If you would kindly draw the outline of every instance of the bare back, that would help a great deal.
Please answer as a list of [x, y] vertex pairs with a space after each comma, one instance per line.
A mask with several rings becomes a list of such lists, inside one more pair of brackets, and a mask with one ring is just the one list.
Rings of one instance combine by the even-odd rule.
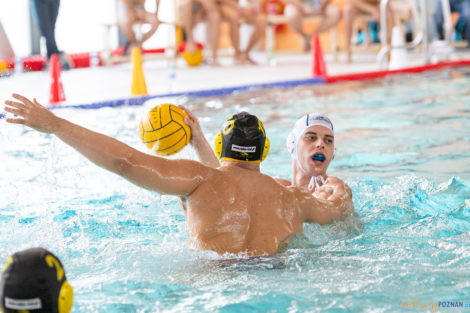
[[[336, 219], [340, 219], [343, 213], [353, 210], [350, 192], [339, 192], [342, 196], [319, 199], [296, 187], [285, 187], [277, 183], [274, 179], [259, 172], [259, 163], [253, 162], [248, 164], [240, 161], [222, 161], [222, 167], [215, 169], [196, 161], [183, 159], [172, 160], [150, 155], [139, 151], [115, 139], [80, 126], [58, 117], [36, 101], [32, 101], [18, 94], [12, 94], [17, 101], [6, 100], [5, 111], [17, 115], [17, 118], [6, 118], [7, 123], [26, 125], [38, 131], [55, 135], [97, 165], [121, 176], [138, 186], [164, 194], [180, 195], [186, 203], [186, 215], [192, 238], [199, 248], [213, 250], [221, 254], [246, 252], [251, 255], [272, 254], [277, 252], [280, 245], [292, 234], [301, 232], [303, 222], [330, 223]], [[261, 132], [258, 118], [252, 119], [253, 125]], [[236, 116], [240, 118], [253, 117], [242, 113]], [[339, 184], [336, 188], [346, 188]], [[250, 132], [254, 128], [246, 127]]]
[[202, 249], [210, 249], [222, 254], [226, 252], [233, 253], [248, 252], [255, 255], [276, 253], [280, 244], [292, 234], [301, 232], [303, 221], [300, 209], [293, 191], [278, 184], [274, 179], [258, 172], [236, 167], [222, 167], [212, 171], [209, 178], [187, 197], [186, 204], [186, 215], [192, 238], [196, 246]]

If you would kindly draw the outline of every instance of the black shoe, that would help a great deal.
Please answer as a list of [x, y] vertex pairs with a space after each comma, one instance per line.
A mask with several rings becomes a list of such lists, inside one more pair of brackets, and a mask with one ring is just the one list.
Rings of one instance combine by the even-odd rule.
[[72, 67], [73, 69], [73, 62], [69, 57], [68, 55], [63, 52], [62, 51], [59, 55], [59, 61], [63, 70], [70, 70]]

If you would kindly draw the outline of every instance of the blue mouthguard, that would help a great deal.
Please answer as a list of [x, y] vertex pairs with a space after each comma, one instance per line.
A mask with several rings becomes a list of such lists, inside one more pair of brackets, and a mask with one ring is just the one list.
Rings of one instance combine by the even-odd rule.
[[322, 161], [322, 163], [325, 159], [325, 156], [321, 154], [316, 154], [311, 158], [314, 160]]

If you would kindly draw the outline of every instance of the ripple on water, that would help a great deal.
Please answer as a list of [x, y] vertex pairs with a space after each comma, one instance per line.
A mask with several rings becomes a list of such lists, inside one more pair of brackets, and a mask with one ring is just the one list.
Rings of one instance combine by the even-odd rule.
[[[400, 303], [419, 299], [464, 301], [470, 292], [470, 172], [468, 168], [470, 146], [466, 129], [470, 112], [464, 108], [468, 100], [469, 70], [455, 69], [464, 75], [453, 82], [449, 71], [433, 73], [430, 80], [425, 76], [399, 76], [385, 80], [240, 92], [232, 97], [175, 99], [195, 110], [207, 138], [211, 141], [225, 119], [241, 108], [261, 116], [271, 142], [271, 153], [262, 166], [262, 172], [288, 178], [291, 170], [291, 160], [285, 149], [285, 137], [298, 116], [312, 111], [325, 112], [335, 122], [336, 159], [331, 163], [330, 174], [346, 179], [353, 191], [356, 215], [330, 225], [305, 224], [303, 235], [298, 235], [283, 253], [269, 257], [249, 258], [245, 255], [218, 255], [212, 252], [195, 250], [187, 242], [189, 230], [176, 198], [148, 192], [98, 168], [53, 137], [15, 128], [1, 129], [0, 155], [5, 169], [0, 178], [0, 256], [4, 259], [14, 251], [32, 246], [44, 246], [58, 255], [65, 265], [68, 279], [75, 288], [75, 312], [401, 312]], [[138, 149], [144, 150], [135, 134], [137, 121], [135, 107], [94, 111], [62, 110], [60, 114], [88, 127], [110, 134]], [[176, 157], [195, 158], [194, 150], [186, 149]]]

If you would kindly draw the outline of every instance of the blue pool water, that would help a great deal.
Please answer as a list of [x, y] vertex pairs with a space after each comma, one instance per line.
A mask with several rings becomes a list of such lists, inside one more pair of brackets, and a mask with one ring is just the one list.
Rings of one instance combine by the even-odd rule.
[[[285, 147], [285, 138], [296, 119], [307, 112], [316, 111], [327, 113], [335, 124], [337, 153], [328, 173], [345, 180], [353, 190], [356, 216], [347, 220], [324, 226], [306, 223], [304, 233], [280, 255], [252, 260], [195, 250], [187, 242], [188, 228], [176, 198], [143, 190], [92, 164], [54, 137], [0, 122], [0, 158], [2, 166], [0, 178], [0, 259], [4, 260], [15, 251], [33, 246], [43, 246], [57, 254], [65, 264], [68, 278], [75, 290], [74, 312], [414, 312], [417, 308], [402, 308], [406, 301], [421, 300], [470, 302], [470, 91], [470, 69], [454, 69], [413, 76], [397, 76], [383, 80], [246, 91], [219, 98], [183, 98], [151, 100], [143, 107], [108, 108], [97, 110], [55, 110], [60, 116], [114, 137], [144, 151], [136, 136], [139, 116], [162, 100], [188, 105], [199, 118], [207, 137], [211, 141], [219, 127], [230, 114], [243, 110], [256, 114], [263, 120], [272, 145], [270, 153], [261, 170], [270, 175], [290, 178], [290, 159]], [[194, 151], [187, 147], [178, 157], [195, 158]], [[470, 312], [468, 308], [452, 309], [441, 307], [439, 312]]]

